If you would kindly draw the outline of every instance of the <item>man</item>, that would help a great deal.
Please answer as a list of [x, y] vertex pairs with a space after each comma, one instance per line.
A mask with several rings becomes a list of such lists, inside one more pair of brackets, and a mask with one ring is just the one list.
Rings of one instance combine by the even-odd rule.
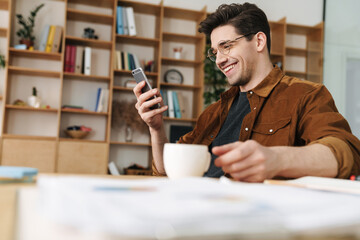
[[[222, 95], [219, 101], [211, 105], [201, 114], [193, 131], [180, 138], [180, 143], [207, 144], [212, 155], [212, 161], [209, 169], [205, 176], [218, 177], [227, 174], [236, 180], [251, 182], [259, 182], [273, 178], [295, 178], [309, 175], [314, 176], [348, 178], [351, 174], [360, 174], [360, 141], [351, 132], [349, 125], [339, 113], [329, 92], [324, 86], [284, 75], [278, 67], [272, 65], [270, 58], [270, 30], [266, 15], [254, 4], [238, 4], [222, 5], [212, 14], [200, 24], [199, 31], [210, 36], [212, 48], [208, 51], [208, 56], [226, 76], [231, 88]], [[154, 158], [153, 169], [155, 174], [165, 175], [162, 154], [164, 145], [167, 141], [161, 114], [168, 108], [164, 104], [157, 88], [141, 95], [142, 82], [133, 89], [137, 99], [136, 108], [150, 130]], [[162, 107], [153, 111], [149, 108], [157, 103], [161, 103]], [[148, 101], [154, 95], [159, 97]]]

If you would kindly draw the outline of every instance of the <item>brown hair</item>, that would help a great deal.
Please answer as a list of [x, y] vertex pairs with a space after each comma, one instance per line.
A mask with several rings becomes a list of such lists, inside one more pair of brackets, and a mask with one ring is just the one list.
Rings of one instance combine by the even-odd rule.
[[198, 31], [207, 35], [208, 37], [215, 28], [229, 24], [236, 28], [237, 33], [242, 35], [251, 34], [245, 38], [250, 41], [257, 32], [262, 32], [266, 35], [267, 41], [267, 46], [269, 54], [270, 54], [271, 41], [270, 36], [270, 29], [268, 21], [266, 16], [264, 12], [254, 4], [249, 3], [239, 4], [234, 3], [232, 4], [223, 4], [219, 6], [215, 12], [211, 14], [204, 20], [200, 24]]

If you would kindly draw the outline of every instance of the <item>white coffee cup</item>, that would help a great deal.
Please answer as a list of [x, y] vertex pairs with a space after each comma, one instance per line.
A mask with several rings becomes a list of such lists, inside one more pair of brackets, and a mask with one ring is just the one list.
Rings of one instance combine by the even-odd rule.
[[164, 147], [163, 157], [164, 161], [164, 165], [167, 176], [171, 179], [175, 179], [187, 177], [201, 177], [208, 169], [210, 165], [211, 157], [210, 153], [208, 151], [208, 147], [204, 145], [190, 144], [182, 144], [166, 143]]

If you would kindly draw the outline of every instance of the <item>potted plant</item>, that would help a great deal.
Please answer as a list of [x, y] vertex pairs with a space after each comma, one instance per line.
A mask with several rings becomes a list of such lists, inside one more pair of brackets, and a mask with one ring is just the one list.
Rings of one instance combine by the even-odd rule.
[[5, 68], [6, 65], [5, 56], [0, 54], [0, 69], [3, 68]]
[[17, 36], [21, 38], [20, 41], [21, 44], [24, 44], [29, 48], [34, 45], [34, 43], [35, 37], [33, 33], [33, 29], [35, 25], [35, 18], [38, 12], [44, 5], [45, 4], [39, 4], [34, 10], [30, 12], [30, 16], [27, 17], [27, 19], [22, 16], [24, 15], [20, 14], [16, 14], [16, 16], [18, 20], [18, 22], [22, 27], [16, 32]]
[[145, 132], [148, 128], [147, 126], [141, 118], [135, 106], [136, 101], [132, 102], [114, 100], [112, 104], [112, 125], [114, 128], [118, 128], [125, 127], [125, 141], [128, 142], [132, 142], [133, 131], [136, 130], [140, 132]]

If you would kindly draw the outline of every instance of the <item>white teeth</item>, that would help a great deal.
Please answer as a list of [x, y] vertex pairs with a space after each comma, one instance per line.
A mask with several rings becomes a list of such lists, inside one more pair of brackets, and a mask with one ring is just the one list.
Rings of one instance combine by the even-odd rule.
[[235, 67], [233, 66], [235, 65], [231, 65], [227, 67], [223, 70], [226, 72]]

